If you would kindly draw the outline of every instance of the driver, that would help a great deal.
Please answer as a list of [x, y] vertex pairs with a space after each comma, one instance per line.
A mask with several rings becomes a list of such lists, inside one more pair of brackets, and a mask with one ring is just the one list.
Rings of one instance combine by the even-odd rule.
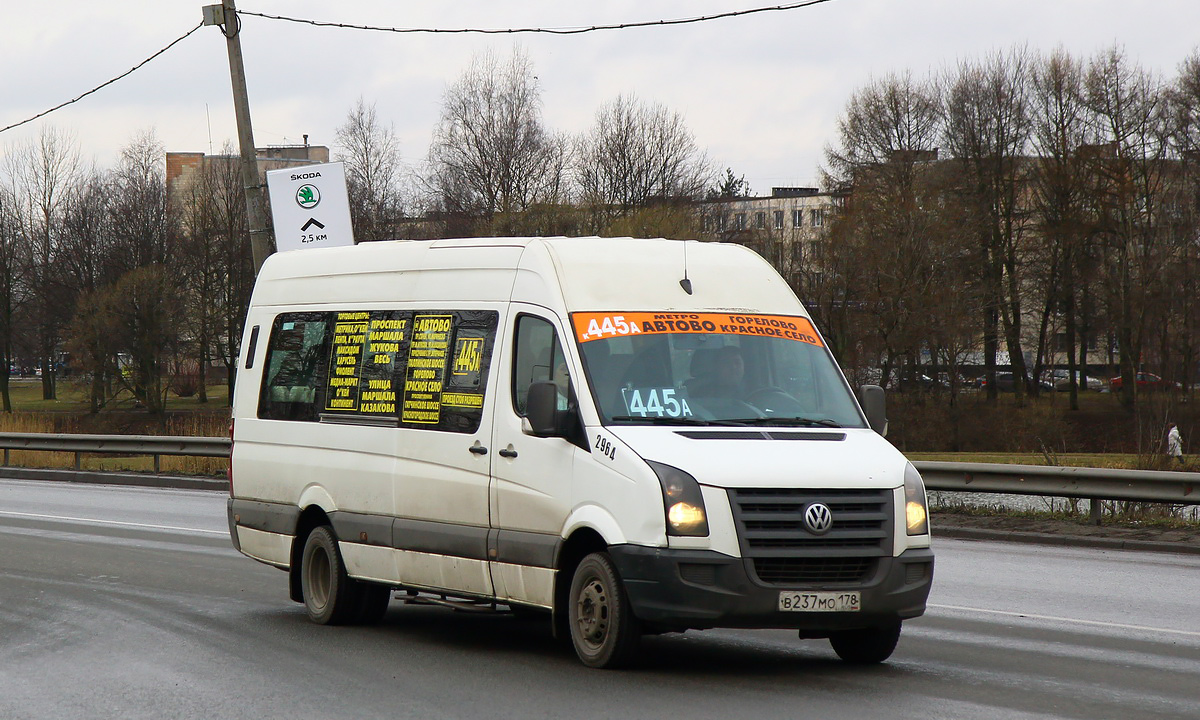
[[698, 397], [715, 397], [740, 399], [744, 393], [745, 364], [740, 349], [735, 346], [724, 346], [716, 350], [708, 370], [691, 393]]

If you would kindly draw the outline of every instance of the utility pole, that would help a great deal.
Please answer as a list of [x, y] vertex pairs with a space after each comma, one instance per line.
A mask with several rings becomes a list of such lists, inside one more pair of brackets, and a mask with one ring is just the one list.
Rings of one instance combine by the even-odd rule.
[[227, 39], [227, 47], [240, 150], [242, 175], [255, 274], [257, 275], [266, 259], [275, 250], [267, 227], [266, 212], [264, 206], [263, 187], [258, 171], [255, 143], [253, 137], [240, 39], [241, 22], [237, 14], [234, 0], [222, 0], [221, 5], [204, 6], [204, 25], [218, 25]]

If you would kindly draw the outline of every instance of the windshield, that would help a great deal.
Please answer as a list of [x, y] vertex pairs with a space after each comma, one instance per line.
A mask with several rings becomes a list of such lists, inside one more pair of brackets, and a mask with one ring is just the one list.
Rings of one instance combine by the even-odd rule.
[[590, 312], [571, 315], [592, 392], [604, 424], [688, 424], [865, 427], [862, 417], [832, 358], [807, 318], [792, 316], [714, 313], [685, 314], [640, 312], [623, 314]]

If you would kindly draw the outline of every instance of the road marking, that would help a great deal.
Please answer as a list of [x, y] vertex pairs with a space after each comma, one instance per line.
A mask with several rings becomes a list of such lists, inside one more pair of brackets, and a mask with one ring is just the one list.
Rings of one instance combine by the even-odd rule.
[[12, 517], [24, 518], [58, 520], [89, 523], [148, 529], [179, 531], [216, 535], [228, 535], [228, 531], [219, 531], [194, 528], [106, 520], [91, 518], [82, 518], [78, 517], [4, 511], [0, 511], [0, 515]]
[[1118, 629], [1155, 632], [1194, 637], [1200, 637], [1200, 632], [1170, 629], [1146, 626], [1085, 620], [1072, 618], [1042, 615], [1030, 613], [1022, 613], [961, 606], [931, 604], [927, 607], [940, 609], [961, 611], [1021, 618], [1025, 618]]

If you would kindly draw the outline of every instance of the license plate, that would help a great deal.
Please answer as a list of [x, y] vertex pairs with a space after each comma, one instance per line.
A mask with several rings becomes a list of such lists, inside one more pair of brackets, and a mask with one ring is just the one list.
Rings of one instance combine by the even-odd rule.
[[780, 593], [778, 608], [780, 612], [857, 612], [861, 610], [860, 592], [812, 592], [784, 591]]

